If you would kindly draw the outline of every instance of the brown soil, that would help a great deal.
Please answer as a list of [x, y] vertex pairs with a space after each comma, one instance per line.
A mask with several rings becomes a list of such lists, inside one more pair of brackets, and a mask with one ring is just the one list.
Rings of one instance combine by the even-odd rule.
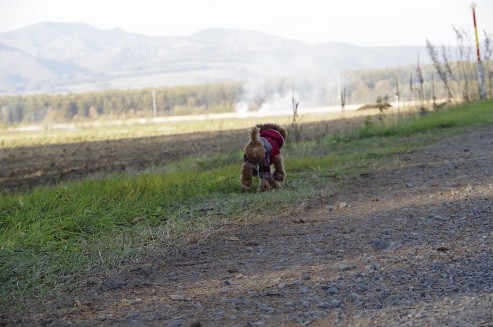
[[[493, 181], [493, 127], [444, 140], [423, 150], [394, 158], [385, 169], [369, 171], [351, 180], [342, 180], [334, 195], [312, 199], [290, 212], [248, 225], [229, 225], [196, 243], [181, 248], [160, 259], [146, 259], [129, 274], [94, 279], [83, 293], [74, 294], [69, 302], [46, 305], [50, 310], [20, 318], [19, 323], [58, 326], [303, 326], [493, 326]], [[220, 143], [225, 134], [215, 139]]]

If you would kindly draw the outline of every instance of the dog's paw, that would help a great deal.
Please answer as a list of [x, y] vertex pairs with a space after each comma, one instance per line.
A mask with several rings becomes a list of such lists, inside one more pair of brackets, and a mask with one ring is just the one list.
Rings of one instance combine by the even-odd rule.
[[269, 180], [263, 179], [262, 179], [260, 183], [260, 185], [258, 191], [260, 192], [264, 192], [270, 190], [271, 187], [270, 186]]
[[246, 193], [251, 192], [252, 188], [250, 187], [246, 187], [245, 185], [241, 185], [240, 190], [238, 190], [242, 193]]
[[269, 186], [272, 188], [277, 189], [280, 187], [278, 183], [273, 179], [269, 179], [268, 182], [269, 182]]
[[285, 176], [284, 172], [276, 171], [274, 171], [273, 175], [273, 179], [276, 181], [280, 181], [280, 182], [284, 181], [285, 177]]
[[253, 180], [249, 179], [242, 179], [241, 182], [243, 188], [248, 189], [252, 187], [252, 184]]

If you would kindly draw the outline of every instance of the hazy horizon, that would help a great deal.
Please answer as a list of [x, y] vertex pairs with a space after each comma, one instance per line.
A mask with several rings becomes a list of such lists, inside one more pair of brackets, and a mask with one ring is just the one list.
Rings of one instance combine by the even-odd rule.
[[[323, 3], [315, 0], [296, 1], [284, 0], [259, 1], [255, 0], [213, 0], [206, 2], [198, 0], [167, 1], [149, 0], [142, 0], [138, 2], [110, 0], [105, 1], [91, 0], [80, 2], [57, 0], [36, 1], [32, 0], [0, 0], [0, 33], [10, 31], [41, 22], [53, 22], [84, 23], [100, 29], [120, 28], [129, 33], [157, 36], [171, 35], [187, 36], [207, 28], [222, 28], [257, 31], [276, 36], [312, 43], [338, 42], [353, 44], [359, 46], [424, 46], [427, 38], [434, 44], [454, 45], [456, 41], [453, 26], [464, 29], [473, 38], [473, 23], [470, 5], [472, 1], [456, 0], [439, 0], [431, 1], [419, 0], [406, 2], [386, 0], [365, 1], [353, 0]], [[491, 35], [493, 28], [493, 1], [478, 0], [476, 10], [480, 39], [484, 38], [484, 31]]]

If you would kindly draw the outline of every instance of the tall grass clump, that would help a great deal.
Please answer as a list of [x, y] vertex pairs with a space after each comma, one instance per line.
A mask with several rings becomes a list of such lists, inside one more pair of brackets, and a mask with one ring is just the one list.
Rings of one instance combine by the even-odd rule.
[[422, 116], [412, 116], [400, 123], [396, 124], [390, 123], [374, 124], [370, 124], [360, 129], [348, 133], [349, 137], [358, 139], [372, 137], [404, 137], [419, 133], [425, 133], [439, 129], [458, 128], [455, 132], [474, 126], [483, 126], [493, 123], [493, 101], [485, 101], [464, 105], [457, 105], [452, 107], [447, 110], [435, 111]]

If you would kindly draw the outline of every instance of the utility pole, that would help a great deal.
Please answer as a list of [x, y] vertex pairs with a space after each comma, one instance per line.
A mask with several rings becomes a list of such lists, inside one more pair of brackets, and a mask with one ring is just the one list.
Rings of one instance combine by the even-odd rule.
[[397, 75], [395, 79], [396, 87], [395, 99], [397, 110], [397, 122], [399, 122], [400, 116], [400, 90], [399, 79]]
[[154, 117], [157, 117], [157, 112], [156, 101], [155, 90], [153, 87], [152, 92], [153, 108], [153, 113]]
[[345, 114], [346, 98], [346, 89], [345, 87], [341, 88], [341, 84], [340, 73], [339, 71], [337, 78], [338, 88], [338, 96], [340, 97], [341, 105], [341, 111], [343, 118], [345, 118]]
[[345, 118], [345, 113], [346, 97], [346, 89], [344, 86], [341, 92], [341, 106], [343, 118]]
[[486, 98], [485, 79], [484, 72], [484, 68], [481, 59], [480, 52], [480, 48], [478, 34], [477, 30], [476, 13], [476, 5], [473, 1], [470, 6], [471, 6], [473, 18], [474, 27], [475, 39], [476, 43], [477, 65], [478, 73], [479, 91], [480, 99], [483, 100]]

